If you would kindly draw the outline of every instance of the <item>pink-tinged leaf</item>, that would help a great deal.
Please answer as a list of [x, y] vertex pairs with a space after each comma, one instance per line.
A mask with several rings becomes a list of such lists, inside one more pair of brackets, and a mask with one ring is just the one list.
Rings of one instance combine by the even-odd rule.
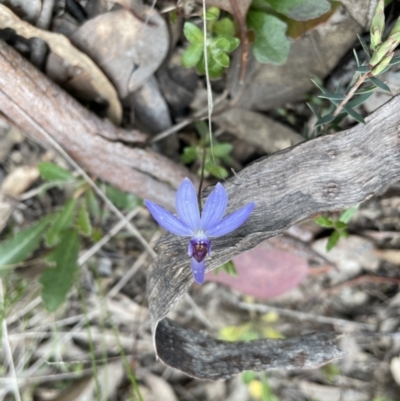
[[206, 280], [224, 284], [236, 290], [245, 295], [250, 295], [260, 299], [268, 299], [273, 298], [285, 293], [294, 288], [307, 276], [308, 270], [308, 262], [306, 258], [276, 249], [272, 249], [267, 243], [262, 243], [253, 249], [234, 257], [233, 260], [238, 276], [234, 277], [222, 271], [216, 275], [214, 271], [206, 274]]

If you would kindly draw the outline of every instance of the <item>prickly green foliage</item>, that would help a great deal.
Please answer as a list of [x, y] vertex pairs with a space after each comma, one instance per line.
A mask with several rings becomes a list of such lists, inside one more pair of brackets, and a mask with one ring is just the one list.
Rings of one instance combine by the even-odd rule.
[[384, 11], [385, 1], [383, 0], [378, 0], [378, 2], [372, 21], [370, 29], [370, 40], [371, 38], [370, 49], [371, 57], [369, 61], [369, 66], [371, 69], [371, 74], [374, 76], [381, 74], [387, 70], [390, 65], [394, 65], [391, 63], [394, 53], [394, 51], [400, 43], [400, 16], [397, 20], [389, 34], [384, 39], [385, 19]]
[[347, 227], [349, 222], [354, 215], [357, 211], [359, 207], [353, 207], [344, 211], [337, 220], [331, 218], [326, 216], [321, 216], [315, 219], [316, 224], [320, 225], [322, 227], [326, 228], [333, 229], [333, 232], [329, 236], [326, 248], [328, 252], [335, 246], [341, 237], [348, 237]]

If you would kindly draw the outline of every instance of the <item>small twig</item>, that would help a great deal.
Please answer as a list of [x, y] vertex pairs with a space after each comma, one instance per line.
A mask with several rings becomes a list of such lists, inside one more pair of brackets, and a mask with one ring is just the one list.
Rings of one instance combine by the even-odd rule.
[[230, 0], [230, 3], [235, 16], [239, 24], [241, 44], [241, 60], [239, 80], [240, 85], [243, 85], [246, 73], [248, 61], [249, 53], [249, 41], [247, 35], [247, 28], [245, 18], [242, 14], [237, 4], [237, 0]]
[[367, 275], [363, 275], [332, 287], [325, 290], [319, 295], [330, 293], [328, 294], [333, 294], [338, 292], [347, 287], [351, 287], [365, 283], [372, 283], [397, 285], [400, 286], [400, 278], [383, 277], [379, 276]]
[[370, 75], [370, 73], [366, 73], [362, 75], [361, 75], [342, 101], [340, 103], [337, 107], [333, 114], [334, 118], [335, 117], [340, 113], [343, 108], [349, 101], [353, 96], [356, 91], [364, 82]]

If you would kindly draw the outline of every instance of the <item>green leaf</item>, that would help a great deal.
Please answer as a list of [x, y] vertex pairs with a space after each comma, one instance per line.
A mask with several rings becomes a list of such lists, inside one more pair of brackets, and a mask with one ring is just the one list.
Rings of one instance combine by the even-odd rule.
[[367, 85], [369, 86], [364, 86], [357, 90], [354, 95], [356, 96], [358, 95], [362, 95], [368, 93], [372, 93], [376, 90], [376, 86], [374, 85]]
[[353, 47], [353, 55], [354, 55], [357, 66], [358, 67], [360, 67], [360, 61], [357, 53], [355, 49]]
[[318, 127], [323, 125], [329, 123], [334, 120], [335, 117], [331, 114], [328, 114], [324, 116], [320, 118], [319, 118], [315, 124], [315, 127]]
[[334, 222], [331, 218], [324, 216], [320, 216], [314, 220], [316, 224], [320, 225], [322, 227], [327, 228], [331, 228], [334, 226]]
[[229, 42], [229, 50], [226, 52], [230, 53], [234, 51], [240, 44], [240, 40], [238, 38], [232, 37], [234, 38], [226, 38]]
[[218, 54], [222, 51], [223, 52], [228, 52], [230, 48], [230, 41], [226, 38], [215, 38], [217, 39], [213, 39], [210, 44], [210, 49], [213, 55], [216, 51], [216, 54]]
[[217, 143], [213, 145], [213, 149], [214, 155], [216, 158], [221, 158], [230, 154], [233, 149], [233, 145], [229, 143]]
[[98, 199], [95, 194], [91, 188], [89, 188], [85, 193], [85, 199], [89, 213], [97, 220], [99, 220], [101, 215], [100, 206]]
[[369, 66], [365, 65], [366, 66], [361, 66], [356, 69], [356, 72], [361, 73], [366, 73], [370, 72], [370, 70]]
[[72, 173], [50, 162], [41, 162], [38, 166], [41, 177], [45, 180], [54, 181], [64, 181], [66, 182], [76, 180]]
[[46, 241], [47, 245], [51, 247], [56, 244], [59, 240], [60, 233], [68, 228], [72, 225], [77, 199], [71, 199], [65, 203], [62, 209], [56, 216], [50, 229], [46, 235]]
[[330, 236], [327, 243], [326, 248], [327, 251], [330, 251], [337, 243], [340, 237], [340, 235], [338, 231], [334, 231]]
[[358, 205], [357, 207], [353, 207], [343, 211], [339, 218], [339, 221], [348, 224], [351, 219], [357, 211], [358, 209]]
[[195, 146], [188, 146], [183, 149], [183, 153], [181, 156], [181, 162], [185, 164], [187, 164], [191, 163], [196, 160], [197, 156], [197, 147]]
[[286, 31], [287, 25], [278, 18], [260, 11], [249, 11], [247, 18], [247, 22], [248, 28], [254, 30], [255, 38], [253, 45], [253, 54], [258, 61], [262, 63], [270, 63], [280, 65], [286, 62], [290, 48], [290, 42], [286, 35]]
[[357, 112], [351, 108], [346, 106], [344, 106], [343, 109], [355, 120], [360, 123], [365, 124], [365, 121], [363, 117]]
[[368, 57], [369, 59], [371, 56], [368, 46], [364, 40], [361, 36], [357, 34], [359, 40], [362, 47], [364, 51]]
[[230, 58], [229, 57], [226, 53], [222, 52], [218, 53], [220, 54], [213, 55], [213, 58], [217, 64], [218, 63], [221, 66], [225, 68], [229, 67], [230, 62]]
[[357, 107], [365, 102], [373, 93], [374, 92], [368, 92], [361, 95], [355, 95], [352, 100], [347, 103], [347, 107], [352, 108], [353, 108]]
[[206, 12], [205, 19], [208, 21], [216, 21], [219, 17], [220, 13], [220, 9], [216, 7], [211, 7], [206, 10]]
[[78, 266], [77, 262], [80, 246], [77, 230], [69, 230], [62, 233], [60, 244], [47, 256], [46, 261], [54, 266], [47, 269], [41, 276], [39, 282], [43, 285], [42, 294], [42, 299], [46, 309], [50, 312], [54, 312], [65, 300], [68, 293], [72, 286], [75, 274], [78, 270]]
[[211, 161], [205, 163], [205, 170], [212, 175], [217, 178], [224, 178], [228, 177], [229, 173], [228, 172], [224, 167], [216, 165]]
[[242, 373], [242, 380], [246, 385], [248, 384], [255, 379], [256, 379], [256, 373], [253, 371], [245, 371], [243, 372]]
[[[225, 69], [225, 68], [216, 62], [213, 58], [210, 52], [208, 52], [208, 72], [211, 79], [216, 79], [220, 78], [223, 73]], [[203, 56], [199, 63], [195, 66], [199, 74], [205, 75], [206, 71], [205, 70], [205, 66], [204, 53]]]
[[203, 54], [203, 44], [194, 44], [196, 43], [192, 44], [186, 49], [182, 55], [181, 62], [182, 60], [182, 65], [186, 68], [191, 68], [195, 66], [200, 61]]
[[393, 65], [400, 63], [400, 56], [396, 56], [392, 58], [389, 64], [390, 66]]
[[216, 21], [213, 27], [213, 31], [217, 36], [228, 37], [233, 37], [235, 33], [235, 28], [233, 23], [230, 18], [224, 17], [226, 18], [223, 18], [218, 21]]
[[383, 82], [377, 78], [373, 77], [368, 77], [369, 81], [375, 85], [377, 87], [378, 87], [384, 91], [385, 91], [391, 94], [391, 91], [389, 87]]
[[229, 261], [218, 267], [214, 270], [215, 275], [218, 275], [219, 272], [223, 271], [226, 273], [235, 277], [239, 276], [238, 275], [237, 271], [232, 261]]
[[327, 92], [321, 95], [317, 95], [319, 96], [317, 97], [324, 98], [331, 100], [335, 100], [340, 101], [344, 99], [344, 95], [340, 93], [333, 93]]
[[341, 221], [334, 221], [334, 228], [338, 230], [338, 231], [343, 230], [347, 228], [347, 224]]
[[329, 1], [325, 0], [266, 0], [276, 11], [287, 16], [288, 17], [300, 21], [305, 21], [317, 18], [326, 13], [330, 11], [331, 6]]
[[105, 193], [108, 199], [118, 207], [118, 208], [130, 210], [142, 203], [139, 197], [138, 197], [133, 194], [122, 191], [110, 185], [106, 185], [105, 189]]
[[79, 209], [78, 215], [76, 223], [79, 230], [83, 235], [90, 236], [92, 233], [92, 227], [86, 203], [82, 203], [81, 207]]
[[319, 88], [323, 94], [329, 93], [317, 80], [311, 79], [312, 83], [316, 86], [317, 86], [318, 90]]
[[50, 224], [50, 218], [48, 216], [30, 227], [20, 231], [12, 238], [5, 241], [0, 244], [0, 275], [5, 266], [17, 264], [22, 262], [32, 254], [39, 245], [45, 232]]
[[203, 45], [204, 40], [204, 36], [202, 30], [192, 23], [188, 22], [185, 22], [183, 31], [184, 35], [189, 42], [195, 44], [201, 44]]
[[317, 117], [319, 119], [321, 118], [318, 110], [316, 106], [311, 103], [306, 102], [308, 103], [306, 103], [307, 105], [310, 109], [316, 118]]

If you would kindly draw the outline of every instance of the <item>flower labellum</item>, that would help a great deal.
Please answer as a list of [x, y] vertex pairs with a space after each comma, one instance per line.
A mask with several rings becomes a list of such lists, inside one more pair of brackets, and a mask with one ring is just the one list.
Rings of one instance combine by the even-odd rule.
[[220, 183], [217, 184], [214, 190], [208, 197], [201, 215], [200, 214], [196, 191], [191, 181], [186, 177], [179, 187], [176, 196], [176, 205], [177, 217], [162, 207], [146, 199], [145, 203], [153, 218], [166, 230], [177, 235], [191, 237], [188, 248], [188, 254], [191, 258], [191, 267], [195, 280], [198, 284], [202, 284], [204, 280], [205, 266], [205, 261], [206, 255], [211, 253], [211, 242], [209, 238], [218, 237], [225, 235], [235, 230], [243, 224], [250, 215], [256, 203], [250, 203], [238, 210], [230, 214], [223, 218], [227, 205], [228, 199], [226, 191]]

